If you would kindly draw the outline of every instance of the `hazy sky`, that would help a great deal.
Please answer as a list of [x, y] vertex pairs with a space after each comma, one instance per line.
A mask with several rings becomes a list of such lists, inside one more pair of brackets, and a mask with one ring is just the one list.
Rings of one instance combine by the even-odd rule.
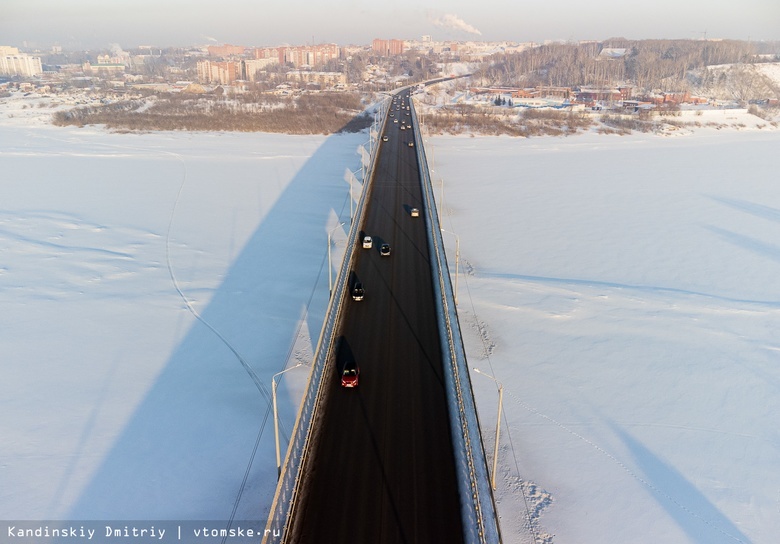
[[426, 33], [436, 40], [500, 40], [525, 41], [602, 39], [620, 36], [632, 39], [655, 38], [697, 38], [701, 37], [761, 40], [780, 40], [780, 0], [656, 0], [652, 2], [627, 2], [623, 0], [607, 0], [591, 3], [574, 0], [543, 1], [513, 0], [391, 0], [387, 2], [351, 0], [139, 0], [1, 0], [0, 5], [0, 45], [47, 47], [55, 43], [68, 48], [104, 48], [114, 42], [127, 49], [146, 44], [161, 46], [218, 43], [249, 45], [305, 44], [309, 43], [368, 44], [374, 38], [418, 39]]

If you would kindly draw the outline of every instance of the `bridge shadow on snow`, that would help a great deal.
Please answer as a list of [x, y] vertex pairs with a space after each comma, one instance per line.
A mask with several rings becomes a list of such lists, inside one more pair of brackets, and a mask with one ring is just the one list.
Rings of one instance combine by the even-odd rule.
[[[327, 235], [339, 216], [349, 229], [349, 188], [343, 180], [344, 169], [358, 160], [354, 150], [367, 136], [363, 133], [329, 136], [287, 185], [225, 275], [224, 280], [176, 349], [123, 429], [68, 515], [73, 520], [229, 520], [240, 491], [244, 493], [235, 513], [236, 519], [265, 520], [276, 483], [273, 423], [270, 411], [271, 376], [283, 369], [303, 318], [315, 347], [328, 304]], [[279, 387], [278, 407], [290, 432], [299, 400], [289, 398], [283, 385]], [[236, 352], [252, 370], [244, 368]]]
[[684, 475], [661, 459], [623, 429], [613, 425], [613, 429], [631, 452], [638, 467], [644, 475], [644, 479], [651, 487], [652, 493], [659, 505], [663, 508], [686, 535], [689, 542], [702, 544], [729, 543], [738, 542], [750, 544], [750, 540], [736, 525], [702, 494]]

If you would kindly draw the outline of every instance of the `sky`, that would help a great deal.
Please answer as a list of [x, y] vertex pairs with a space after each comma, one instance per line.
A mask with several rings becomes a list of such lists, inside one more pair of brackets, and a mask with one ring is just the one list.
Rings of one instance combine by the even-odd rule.
[[46, 48], [55, 44], [71, 49], [96, 49], [116, 43], [126, 49], [140, 45], [171, 46], [226, 43], [252, 46], [313, 43], [368, 44], [375, 38], [419, 39], [423, 35], [431, 35], [434, 40], [468, 40], [534, 42], [549, 40], [599, 40], [618, 36], [633, 39], [666, 38], [721, 38], [751, 40], [780, 40], [780, 3], [775, 0], [691, 0], [684, 2], [661, 0], [648, 4], [628, 4], [620, 0], [605, 0], [592, 6], [571, 0], [554, 2], [519, 2], [507, 0], [480, 2], [457, 0], [396, 0], [385, 4], [355, 0], [301, 0], [294, 4], [284, 2], [268, 3], [255, 0], [222, 0], [218, 3], [194, 0], [5, 0], [0, 9], [0, 45]]

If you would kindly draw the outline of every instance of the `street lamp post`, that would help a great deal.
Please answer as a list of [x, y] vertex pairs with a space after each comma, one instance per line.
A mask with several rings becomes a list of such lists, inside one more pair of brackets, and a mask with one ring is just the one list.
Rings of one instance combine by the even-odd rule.
[[475, 372], [487, 377], [492, 380], [497, 384], [499, 393], [498, 410], [496, 429], [495, 442], [491, 480], [493, 490], [497, 489], [496, 488], [495, 478], [497, 467], [498, 454], [499, 448], [500, 426], [502, 410], [503, 388], [502, 384], [492, 376], [483, 372], [476, 368], [473, 368]]
[[435, 154], [434, 147], [432, 144], [426, 148], [430, 150], [431, 159], [430, 166], [431, 170], [435, 169]]
[[329, 282], [329, 296], [333, 295], [332, 294], [332, 270], [331, 247], [331, 241], [333, 232], [346, 223], [341, 222], [328, 233], [328, 260]]
[[276, 383], [277, 385], [276, 377], [287, 372], [303, 365], [303, 363], [298, 363], [298, 364], [282, 371], [276, 374], [272, 377], [272, 398], [274, 422], [276, 456], [277, 470], [277, 480], [280, 476], [281, 472], [280, 445], [279, 441], [278, 418], [276, 395]]
[[440, 221], [443, 221], [443, 213], [444, 191], [444, 179], [440, 177], [441, 186], [439, 204], [439, 215]]
[[353, 183], [357, 180], [356, 175], [358, 171], [362, 172], [362, 166], [360, 170], [353, 171], [349, 170], [351, 175], [349, 176], [350, 188], [350, 226], [354, 219], [354, 213], [353, 190]]
[[458, 289], [459, 267], [459, 236], [452, 232], [450, 232], [442, 228], [441, 231], [446, 233], [451, 234], [456, 237], [456, 254], [455, 259], [456, 263], [455, 280], [455, 285], [454, 300], [457, 307], [458, 304]]

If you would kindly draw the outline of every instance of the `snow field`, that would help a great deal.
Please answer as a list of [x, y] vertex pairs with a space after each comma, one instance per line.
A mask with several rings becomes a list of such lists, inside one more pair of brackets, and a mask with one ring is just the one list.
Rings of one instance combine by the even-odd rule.
[[[778, 440], [776, 412], [780, 408], [777, 329], [780, 318], [778, 239], [780, 235], [780, 193], [775, 182], [777, 132], [698, 131], [681, 139], [647, 135], [519, 140], [504, 138], [432, 137], [435, 179], [444, 178], [444, 227], [459, 234], [461, 257], [460, 313], [471, 364], [496, 377], [505, 387], [498, 498], [506, 542], [605, 542], [771, 542], [778, 529]], [[476, 374], [472, 375], [488, 453], [492, 456], [497, 396], [494, 383]]]

